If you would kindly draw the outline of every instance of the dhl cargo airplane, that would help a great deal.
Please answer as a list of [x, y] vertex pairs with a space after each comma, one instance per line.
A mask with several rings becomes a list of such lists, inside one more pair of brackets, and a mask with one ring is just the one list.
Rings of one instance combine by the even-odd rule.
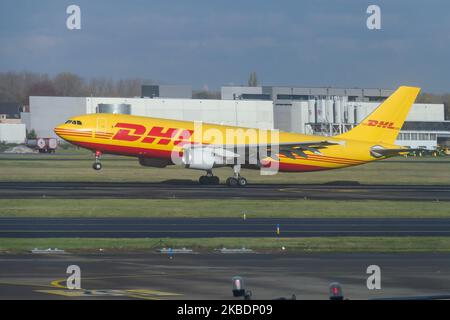
[[94, 170], [101, 170], [100, 156], [105, 153], [137, 157], [141, 165], [160, 168], [179, 163], [188, 168], [206, 171], [206, 175], [200, 177], [199, 182], [203, 184], [219, 184], [219, 178], [213, 175], [213, 168], [228, 166], [233, 168], [234, 175], [226, 180], [228, 186], [246, 186], [247, 180], [240, 174], [241, 168], [259, 168], [276, 167], [278, 171], [305, 172], [334, 169], [359, 165], [397, 155], [403, 154], [412, 150], [393, 144], [421, 88], [401, 86], [397, 90], [358, 125], [351, 130], [337, 136], [329, 137], [261, 130], [211, 124], [199, 124], [195, 122], [164, 119], [118, 114], [90, 114], [73, 117], [54, 129], [55, 133], [63, 139], [73, 144], [95, 152]]

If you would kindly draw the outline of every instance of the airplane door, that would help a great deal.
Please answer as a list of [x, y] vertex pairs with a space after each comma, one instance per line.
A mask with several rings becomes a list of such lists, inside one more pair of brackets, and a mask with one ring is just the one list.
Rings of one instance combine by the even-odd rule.
[[106, 133], [107, 131], [107, 122], [105, 118], [98, 118], [97, 121], [97, 125], [96, 132], [99, 133]]

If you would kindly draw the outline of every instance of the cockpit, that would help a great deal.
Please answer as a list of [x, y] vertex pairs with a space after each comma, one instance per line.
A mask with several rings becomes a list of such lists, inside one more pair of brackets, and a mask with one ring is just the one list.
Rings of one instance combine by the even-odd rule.
[[67, 124], [82, 125], [82, 122], [78, 120], [68, 120], [64, 123]]

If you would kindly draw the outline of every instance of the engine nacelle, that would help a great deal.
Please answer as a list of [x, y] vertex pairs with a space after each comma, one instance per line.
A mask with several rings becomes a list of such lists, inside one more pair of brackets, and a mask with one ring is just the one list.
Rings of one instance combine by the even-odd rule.
[[171, 165], [173, 163], [171, 161], [167, 159], [151, 158], [139, 158], [139, 164], [143, 166], [150, 167], [163, 168], [167, 166], [167, 165]]
[[186, 168], [202, 170], [211, 170], [215, 165], [217, 160], [213, 149], [209, 148], [186, 148], [183, 153], [182, 162]]

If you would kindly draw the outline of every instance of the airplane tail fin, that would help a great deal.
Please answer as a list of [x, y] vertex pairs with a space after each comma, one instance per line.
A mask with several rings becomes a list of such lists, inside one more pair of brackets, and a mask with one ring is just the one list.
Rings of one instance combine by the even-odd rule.
[[420, 91], [420, 88], [414, 87], [401, 86], [358, 125], [351, 130], [338, 136], [340, 138], [369, 141], [393, 144], [416, 98]]

